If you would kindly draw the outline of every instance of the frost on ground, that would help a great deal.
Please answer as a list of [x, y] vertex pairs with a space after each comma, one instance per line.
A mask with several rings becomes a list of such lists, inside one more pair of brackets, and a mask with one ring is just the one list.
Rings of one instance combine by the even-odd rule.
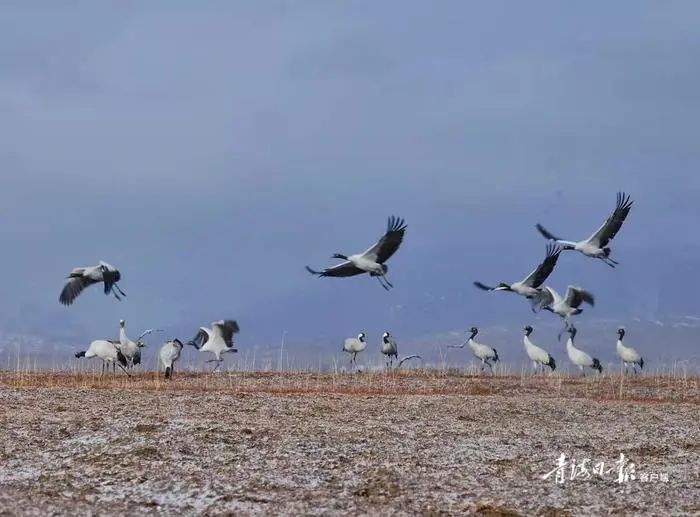
[[[227, 513], [286, 514], [431, 514], [478, 513], [487, 515], [696, 514], [700, 511], [700, 384], [697, 379], [651, 378], [624, 380], [614, 376], [594, 379], [495, 377], [469, 377], [450, 372], [412, 372], [380, 374], [185, 374], [166, 384], [153, 373], [135, 377], [17, 373], [0, 373], [0, 514], [216, 514]], [[606, 474], [570, 480], [570, 464], [563, 485], [541, 477], [556, 468], [561, 453], [580, 462], [585, 459], [616, 469]], [[635, 479], [619, 484], [616, 463], [622, 453], [636, 464]], [[641, 481], [644, 474], [668, 475], [667, 481]]]

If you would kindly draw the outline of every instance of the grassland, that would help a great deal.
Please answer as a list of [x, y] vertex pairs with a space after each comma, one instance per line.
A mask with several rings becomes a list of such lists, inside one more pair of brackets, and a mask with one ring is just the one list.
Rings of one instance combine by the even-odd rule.
[[[203, 514], [242, 513], [271, 514], [440, 514], [471, 513], [487, 515], [696, 514], [700, 511], [700, 378], [660, 376], [633, 379], [610, 375], [594, 378], [508, 376], [480, 377], [452, 371], [320, 374], [299, 372], [263, 373], [179, 374], [171, 383], [150, 372], [132, 377], [78, 373], [0, 372], [0, 514]], [[637, 479], [618, 484], [617, 472], [559, 483], [541, 476], [554, 469], [559, 455], [613, 465], [622, 453], [636, 464]], [[668, 481], [642, 481], [643, 474], [668, 475]]]

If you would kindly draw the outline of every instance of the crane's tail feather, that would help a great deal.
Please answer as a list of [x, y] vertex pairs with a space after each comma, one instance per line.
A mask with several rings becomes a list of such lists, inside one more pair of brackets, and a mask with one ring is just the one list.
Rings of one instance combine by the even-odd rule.
[[172, 370], [169, 366], [165, 368], [165, 379], [170, 379], [172, 375]]
[[86, 353], [86, 351], [79, 351], [81, 352], [76, 352], [75, 355], [76, 358], [81, 358], [85, 357]]
[[592, 367], [600, 373], [602, 373], [603, 368], [600, 362], [597, 358], [594, 358]]
[[119, 364], [123, 367], [127, 366], [127, 360], [123, 353], [121, 351], [117, 350], [117, 359]]
[[551, 369], [553, 372], [556, 368], [556, 363], [554, 358], [550, 355], [549, 357], [549, 361], [547, 364]]

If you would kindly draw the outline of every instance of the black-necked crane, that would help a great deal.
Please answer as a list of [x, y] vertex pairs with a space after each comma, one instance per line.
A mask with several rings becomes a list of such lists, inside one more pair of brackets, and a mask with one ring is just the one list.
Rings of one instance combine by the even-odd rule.
[[593, 295], [589, 292], [579, 287], [569, 286], [564, 297], [558, 294], [555, 290], [546, 285], [532, 300], [532, 308], [534, 313], [544, 309], [561, 317], [564, 322], [564, 327], [558, 336], [560, 340], [562, 335], [570, 326], [570, 318], [583, 312], [583, 309], [579, 306], [584, 302], [588, 303], [590, 306], [594, 306], [595, 301]]
[[553, 271], [561, 252], [561, 248], [553, 243], [549, 243], [546, 249], [546, 255], [544, 259], [527, 277], [520, 281], [510, 284], [501, 282], [497, 286], [491, 287], [477, 281], [473, 283], [477, 288], [487, 291], [501, 291], [512, 292], [530, 299], [534, 297], [539, 291], [541, 286]]
[[348, 256], [337, 252], [331, 257], [344, 260], [344, 262], [321, 271], [314, 270], [306, 266], [307, 271], [314, 275], [321, 277], [349, 277], [366, 273], [378, 279], [383, 288], [387, 290], [393, 286], [386, 277], [389, 268], [385, 263], [398, 249], [402, 242], [406, 228], [403, 219], [392, 216], [388, 221], [387, 231], [378, 242], [364, 252]]
[[165, 379], [171, 379], [174, 372], [174, 367], [176, 362], [180, 357], [183, 348], [183, 344], [179, 339], [175, 338], [163, 344], [160, 350], [159, 355], [160, 360], [163, 365], [165, 370], [164, 375]]
[[234, 346], [234, 335], [240, 331], [237, 321], [233, 320], [219, 320], [212, 323], [212, 328], [201, 327], [195, 337], [187, 343], [201, 352], [208, 352], [214, 354], [214, 359], [205, 362], [215, 362], [216, 364], [212, 372], [217, 370], [223, 361], [222, 354], [239, 352]]
[[421, 355], [414, 354], [398, 359], [398, 344], [392, 335], [388, 331], [383, 334], [381, 343], [380, 344], [380, 349], [381, 353], [389, 358], [389, 361], [385, 364], [389, 369], [393, 364], [395, 358], [397, 361], [397, 369], [401, 367], [406, 362], [413, 359], [421, 359]]
[[386, 364], [387, 367], [392, 367], [394, 358], [398, 359], [398, 347], [397, 343], [393, 337], [389, 332], [384, 332], [380, 346], [380, 350], [382, 354], [389, 358]]
[[490, 361], [497, 362], [499, 361], [498, 351], [495, 348], [479, 343], [474, 340], [479, 331], [477, 327], [472, 327], [469, 332], [470, 336], [467, 342], [460, 345], [448, 345], [449, 348], [464, 348], [466, 344], [469, 346], [474, 356], [481, 361], [481, 371], [484, 372], [484, 366], [488, 365], [493, 374], [493, 366]]
[[119, 288], [118, 283], [121, 279], [121, 274], [115, 267], [101, 260], [97, 266], [81, 267], [73, 269], [68, 277], [68, 281], [65, 285], [60, 295], [59, 302], [67, 306], [71, 305], [86, 287], [100, 282], [104, 283], [104, 294], [108, 296], [111, 292], [118, 300], [127, 295]]
[[575, 250], [589, 257], [599, 259], [611, 267], [615, 267], [619, 263], [610, 257], [611, 250], [608, 246], [609, 242], [616, 236], [629, 213], [633, 203], [630, 198], [630, 196], [623, 192], [618, 192], [616, 208], [599, 229], [588, 238], [582, 241], [568, 241], [557, 237], [547, 230], [540, 224], [536, 225], [537, 229], [545, 238], [556, 241], [564, 250]]
[[136, 341], [131, 340], [126, 334], [125, 327], [125, 320], [120, 320], [119, 346], [120, 350], [124, 355], [127, 361], [128, 368], [132, 370], [135, 365], [141, 364], [141, 350], [145, 345], [144, 337], [154, 332], [161, 332], [161, 329], [149, 329], [145, 331], [138, 337]]
[[574, 341], [577, 331], [576, 327], [571, 326], [566, 330], [570, 335], [567, 341], [566, 346], [567, 352], [569, 359], [574, 365], [578, 366], [584, 377], [585, 375], [585, 368], [590, 368], [598, 371], [599, 374], [602, 373], [602, 367], [599, 360], [591, 356], [587, 353], [575, 346]]
[[556, 369], [556, 364], [553, 356], [540, 347], [536, 345], [531, 341], [530, 337], [533, 331], [533, 327], [529, 325], [524, 327], [524, 332], [525, 332], [523, 340], [524, 346], [526, 353], [533, 364], [535, 371], [539, 368], [541, 368], [543, 374], [545, 366], [547, 366], [553, 371]]
[[102, 360], [102, 376], [110, 364], [118, 366], [130, 377], [130, 373], [126, 370], [127, 361], [125, 357], [120, 351], [118, 347], [120, 343], [107, 340], [93, 340], [90, 344], [87, 350], [75, 353], [75, 358], [92, 358], [96, 357]]
[[623, 341], [625, 335], [625, 331], [622, 327], [617, 330], [618, 338], [616, 344], [616, 353], [623, 363], [624, 367], [624, 373], [627, 374], [628, 366], [632, 365], [634, 374], [638, 373], [636, 368], [638, 365], [641, 371], [644, 365], [644, 360], [640, 354], [633, 348], [624, 344]]
[[356, 364], [356, 358], [358, 353], [364, 351], [367, 345], [365, 332], [360, 332], [357, 336], [353, 338], [346, 338], [343, 344], [342, 351], [351, 354], [350, 365]]

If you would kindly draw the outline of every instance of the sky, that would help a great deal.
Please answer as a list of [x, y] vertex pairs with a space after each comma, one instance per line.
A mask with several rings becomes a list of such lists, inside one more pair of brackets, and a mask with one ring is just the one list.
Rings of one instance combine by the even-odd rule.
[[[556, 290], [579, 284], [595, 293], [597, 304], [581, 315], [581, 327], [602, 320], [631, 329], [649, 320], [662, 323], [698, 313], [700, 234], [695, 227], [700, 215], [700, 68], [700, 5], [695, 2], [481, 2], [349, 1], [173, 2], [3, 2], [0, 6], [0, 335], [28, 335], [70, 350], [93, 339], [116, 335], [121, 317], [133, 334], [153, 326], [165, 328], [168, 336], [191, 337], [199, 326], [224, 317], [241, 321], [240, 345], [275, 346], [286, 330], [291, 349], [319, 343], [334, 351], [343, 338], [366, 330], [376, 342], [384, 329], [408, 340], [476, 326], [507, 328], [515, 336], [524, 323], [555, 324], [543, 314], [534, 319], [524, 299], [477, 291], [470, 282], [512, 282], [525, 276], [544, 255], [545, 240], [533, 229], [537, 221], [568, 238], [587, 238], [613, 209], [617, 190], [629, 191], [636, 204], [612, 247], [620, 268], [566, 254], [549, 281]], [[330, 254], [362, 252], [383, 233], [388, 215], [404, 217], [408, 225], [405, 243], [389, 263], [394, 290], [386, 293], [373, 278], [315, 279], [303, 269], [331, 265]], [[94, 264], [102, 259], [120, 268], [127, 297], [121, 304], [92, 287], [69, 308], [57, 304], [64, 277], [73, 267]], [[676, 343], [670, 349], [695, 350], [693, 334]], [[635, 339], [645, 347], [653, 347], [640, 325]]]

